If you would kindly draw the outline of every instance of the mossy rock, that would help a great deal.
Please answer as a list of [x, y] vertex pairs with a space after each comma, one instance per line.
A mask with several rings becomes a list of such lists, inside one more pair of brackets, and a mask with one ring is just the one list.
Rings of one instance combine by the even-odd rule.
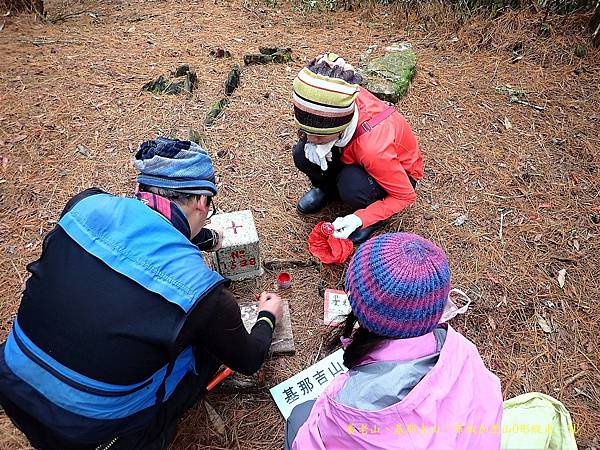
[[183, 92], [187, 93], [191, 95], [193, 90], [197, 87], [198, 83], [197, 76], [195, 72], [189, 69], [189, 65], [183, 65], [178, 67], [174, 73], [176, 79], [170, 79], [161, 75], [155, 80], [147, 83], [143, 85], [142, 90], [158, 94], [178, 95]]
[[228, 104], [229, 100], [226, 96], [218, 101], [213, 103], [210, 107], [208, 112], [205, 118], [204, 123], [205, 127], [209, 127], [212, 126], [216, 119], [220, 117], [223, 113], [225, 109]]
[[395, 43], [390, 46], [384, 48], [379, 53], [384, 52], [381, 56], [374, 57], [379, 46], [373, 46], [368, 49], [361, 59], [360, 70], [365, 79], [363, 84], [369, 91], [382, 100], [393, 103], [397, 103], [406, 93], [408, 89], [416, 71], [416, 55], [409, 43]]
[[185, 64], [184, 64], [180, 66], [175, 70], [174, 76], [177, 77], [185, 76], [190, 70], [189, 65]]
[[193, 142], [199, 145], [204, 148], [206, 148], [205, 142], [206, 138], [203, 133], [192, 128], [189, 128], [188, 133], [188, 137], [189, 141]]
[[283, 64], [293, 61], [290, 48], [277, 48], [261, 47], [259, 50], [260, 54], [246, 54], [244, 57], [244, 61], [245, 65], [258, 64], [278, 63]]
[[142, 90], [158, 94], [163, 94], [176, 95], [180, 93], [183, 89], [183, 81], [175, 82], [161, 75], [155, 80], [147, 83], [143, 85]]
[[584, 45], [578, 44], [577, 44], [574, 51], [575, 55], [580, 58], [584, 58], [587, 54], [587, 49]]
[[239, 64], [234, 64], [231, 70], [225, 83], [225, 95], [231, 95], [234, 91], [239, 85], [240, 79], [240, 72], [241, 70]]

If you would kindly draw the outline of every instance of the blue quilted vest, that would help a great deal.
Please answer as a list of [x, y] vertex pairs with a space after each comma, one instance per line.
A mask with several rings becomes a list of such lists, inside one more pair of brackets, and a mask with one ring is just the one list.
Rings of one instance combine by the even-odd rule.
[[[187, 314], [199, 299], [213, 287], [224, 280], [221, 276], [207, 267], [199, 250], [165, 218], [136, 199], [100, 194], [83, 199], [59, 221], [59, 226], [86, 251], [101, 260], [111, 268], [179, 307]], [[7, 366], [13, 373], [40, 393], [49, 401], [72, 413], [92, 419], [121, 419], [166, 401], [186, 374], [195, 371], [195, 361], [191, 346], [185, 349], [147, 379], [132, 385], [114, 385], [91, 379], [66, 367], [36, 346], [21, 329], [17, 318], [4, 346], [4, 359]]]

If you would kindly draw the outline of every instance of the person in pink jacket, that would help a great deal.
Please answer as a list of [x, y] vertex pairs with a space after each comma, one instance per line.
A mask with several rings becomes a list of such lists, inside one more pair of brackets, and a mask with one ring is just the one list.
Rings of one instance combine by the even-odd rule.
[[486, 368], [475, 346], [450, 326], [439, 323], [449, 295], [451, 276], [446, 256], [443, 251], [429, 240], [411, 233], [392, 233], [370, 239], [359, 248], [348, 266], [345, 283], [352, 309], [337, 340], [344, 348], [344, 363], [350, 371], [336, 377], [317, 400], [299, 405], [293, 410], [286, 424], [286, 448], [298, 450], [327, 449], [478, 450], [499, 450], [501, 441], [502, 397], [499, 379]]

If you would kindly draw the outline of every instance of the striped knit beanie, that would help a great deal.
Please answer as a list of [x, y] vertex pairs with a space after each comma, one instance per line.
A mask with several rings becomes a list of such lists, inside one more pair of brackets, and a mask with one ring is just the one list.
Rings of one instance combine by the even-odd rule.
[[445, 253], [429, 240], [411, 233], [390, 233], [374, 238], [361, 245], [350, 262], [346, 274], [345, 286], [348, 293], [352, 310], [360, 325], [380, 336], [391, 338], [407, 338], [421, 336], [434, 330], [440, 321], [449, 294], [451, 275]]
[[345, 68], [352, 68], [344, 60], [334, 53], [329, 53], [320, 57], [321, 67], [325, 64], [330, 68], [327, 74], [319, 73], [318, 66], [310, 64], [301, 70], [293, 82], [293, 98], [295, 121], [296, 126], [307, 133], [318, 135], [331, 135], [339, 133], [348, 127], [353, 117], [355, 109], [355, 99], [359, 92], [358, 84], [350, 83], [339, 76], [344, 73]]
[[164, 137], [159, 137], [155, 139], [147, 141], [141, 144], [135, 156], [134, 165], [140, 173], [136, 180], [140, 184], [169, 189], [192, 194], [217, 195], [217, 189], [212, 161], [207, 151], [194, 142], [177, 140]]

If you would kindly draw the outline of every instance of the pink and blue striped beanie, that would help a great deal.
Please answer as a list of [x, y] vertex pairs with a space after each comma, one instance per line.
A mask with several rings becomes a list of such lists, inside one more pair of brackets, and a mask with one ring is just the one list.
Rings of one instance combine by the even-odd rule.
[[407, 338], [421, 336], [434, 330], [438, 324], [446, 304], [451, 286], [451, 275], [447, 259], [443, 250], [425, 238], [411, 233], [390, 233], [373, 238], [361, 245], [351, 260], [346, 273], [345, 285], [353, 312], [361, 326], [378, 335], [391, 338]]

